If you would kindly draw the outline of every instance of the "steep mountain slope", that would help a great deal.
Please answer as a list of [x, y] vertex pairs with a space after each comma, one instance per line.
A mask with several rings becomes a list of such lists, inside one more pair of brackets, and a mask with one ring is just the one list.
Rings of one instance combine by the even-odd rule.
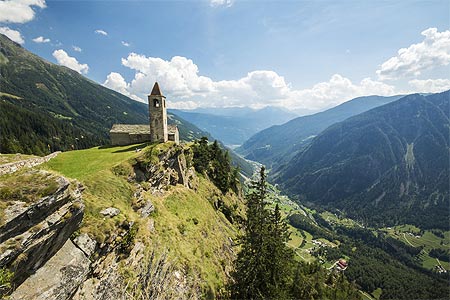
[[316, 114], [296, 118], [282, 125], [277, 126], [273, 126], [258, 133], [253, 136], [240, 147], [236, 149], [237, 152], [249, 159], [263, 163], [270, 167], [277, 161], [277, 164], [287, 161], [295, 155], [299, 150], [310, 142], [312, 137], [318, 134], [332, 124], [345, 120], [345, 119], [373, 108], [399, 99], [401, 96], [384, 97], [378, 96], [367, 96], [353, 99], [338, 106]]
[[205, 109], [191, 111], [173, 110], [174, 113], [188, 121], [191, 122], [200, 128], [209, 132], [214, 136], [228, 145], [240, 145], [255, 133], [271, 126], [284, 123], [296, 116], [295, 114], [279, 108], [273, 107], [268, 107], [258, 110], [254, 110], [247, 108], [231, 108], [219, 109], [212, 111]]
[[450, 91], [429, 96], [409, 95], [399, 100], [348, 119], [332, 126], [316, 137], [304, 151], [296, 156], [275, 175], [276, 179], [289, 193], [294, 195], [300, 200], [342, 210], [351, 216], [376, 225], [393, 225], [405, 223], [415, 224], [422, 228], [448, 228], [449, 183], [449, 137]]
[[[24, 170], [11, 174], [0, 176], [0, 232], [4, 234], [0, 238], [0, 276], [0, 297], [15, 290], [10, 299], [150, 299], [143, 297], [144, 293], [152, 295], [153, 299], [189, 299], [220, 298], [234, 259], [233, 242], [239, 231], [239, 220], [244, 214], [244, 200], [231, 189], [225, 193], [218, 189], [215, 182], [196, 172], [192, 148], [171, 143], [150, 145], [138, 152], [134, 151], [141, 145], [117, 147], [105, 147], [63, 152], [36, 170]], [[5, 269], [10, 278], [5, 282]], [[4, 283], [8, 283], [8, 289], [4, 289]]]
[[[130, 99], [122, 94], [115, 92], [87, 79], [71, 69], [50, 63], [31, 53], [0, 33], [0, 153], [25, 153], [42, 154], [58, 150], [77, 149], [109, 143], [108, 133], [113, 123], [140, 124], [148, 123], [148, 112], [147, 105]], [[171, 122], [179, 124], [181, 138], [185, 140], [191, 140], [208, 134], [172, 114]]]

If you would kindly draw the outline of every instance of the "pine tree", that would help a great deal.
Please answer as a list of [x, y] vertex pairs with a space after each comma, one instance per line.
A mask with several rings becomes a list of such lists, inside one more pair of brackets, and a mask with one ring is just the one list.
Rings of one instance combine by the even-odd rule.
[[267, 229], [266, 222], [269, 216], [267, 212], [264, 208], [264, 201], [267, 192], [266, 188], [264, 168], [261, 168], [260, 176], [260, 180], [252, 183], [251, 187], [252, 191], [247, 197], [247, 218], [244, 224], [245, 234], [241, 239], [241, 250], [238, 254], [235, 264], [235, 270], [232, 275], [234, 280], [230, 288], [232, 299], [265, 299], [265, 287], [264, 282], [267, 277], [266, 269], [263, 255], [264, 253], [264, 237], [267, 236]]
[[271, 213], [265, 208], [265, 201], [267, 194], [266, 176], [264, 167], [262, 167], [260, 173], [260, 178], [258, 182], [253, 182], [251, 186], [251, 191], [247, 196], [247, 218], [244, 224], [245, 233], [241, 240], [241, 250], [238, 254], [235, 264], [235, 270], [233, 274], [234, 281], [231, 285], [230, 289], [232, 299], [282, 299], [289, 298], [289, 290], [291, 278], [291, 267], [293, 263], [293, 256], [291, 251], [287, 248], [286, 243], [289, 239], [287, 227], [283, 220], [278, 206], [275, 207], [275, 211]]
[[289, 298], [289, 290], [291, 285], [292, 269], [294, 260], [293, 251], [286, 246], [290, 239], [290, 235], [287, 225], [282, 218], [278, 204], [276, 204], [274, 211], [270, 214], [268, 245], [268, 269], [270, 273], [269, 287], [267, 293], [270, 298], [285, 299]]

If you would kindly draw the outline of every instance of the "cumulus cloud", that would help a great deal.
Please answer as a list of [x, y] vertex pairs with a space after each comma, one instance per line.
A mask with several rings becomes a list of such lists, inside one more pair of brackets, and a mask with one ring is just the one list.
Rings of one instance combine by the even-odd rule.
[[37, 43], [46, 43], [50, 42], [50, 39], [46, 38], [42, 37], [44, 36], [40, 36], [38, 37], [37, 37], [33, 39], [32, 40]]
[[429, 93], [433, 93], [442, 92], [448, 90], [450, 90], [450, 80], [448, 79], [430, 79], [422, 80], [416, 79], [408, 82], [410, 86], [412, 86], [415, 92]]
[[100, 29], [96, 29], [98, 30], [95, 30], [95, 33], [106, 36], [109, 34], [105, 31]]
[[11, 29], [8, 27], [0, 27], [0, 33], [5, 35], [13, 41], [19, 44], [24, 44], [25, 42], [24, 38], [23, 37], [19, 31]]
[[58, 64], [65, 66], [71, 69], [76, 71], [81, 74], [87, 74], [89, 69], [88, 65], [86, 64], [80, 64], [75, 57], [70, 57], [64, 50], [60, 49], [58, 50], [55, 50], [52, 54], [55, 58], [57, 60]]
[[135, 71], [134, 77], [128, 84], [119, 73], [111, 73], [103, 84], [125, 95], [132, 95], [142, 100], [146, 98], [154, 82], [158, 81], [164, 92], [168, 97], [168, 103], [170, 107], [188, 109], [199, 107], [222, 107], [245, 106], [256, 108], [267, 106], [282, 106], [294, 109], [310, 109], [319, 110], [333, 106], [355, 97], [372, 94], [383, 95], [391, 95], [396, 92], [393, 86], [367, 78], [358, 83], [353, 83], [350, 79], [338, 74], [333, 75], [328, 81], [319, 83], [307, 89], [293, 89], [283, 76], [269, 70], [259, 70], [250, 72], [238, 80], [229, 80], [213, 81], [210, 77], [200, 76], [198, 67], [192, 60], [180, 56], [176, 56], [169, 60], [130, 53], [127, 57], [122, 59], [122, 65]]
[[107, 78], [103, 84], [105, 86], [133, 99], [138, 101], [145, 102], [143, 99], [138, 97], [138, 96], [132, 94], [127, 90], [129, 89], [129, 85], [122, 76], [121, 74], [115, 72], [111, 72], [107, 77]]
[[82, 52], [82, 49], [80, 47], [73, 45], [72, 47], [74, 51], [78, 52]]
[[33, 20], [35, 16], [35, 12], [32, 7], [37, 7], [42, 9], [46, 7], [45, 0], [5, 0], [0, 2], [0, 22], [9, 23], [25, 23]]
[[381, 65], [380, 69], [376, 71], [380, 80], [397, 79], [404, 77], [416, 77], [426, 70], [439, 66], [447, 66], [450, 62], [450, 30], [440, 32], [435, 28], [429, 28], [420, 33], [425, 37], [423, 41], [417, 44], [413, 44], [407, 48], [403, 48], [399, 50], [397, 56], [392, 57]]
[[123, 41], [121, 41], [121, 44], [126, 47], [129, 47], [130, 45], [130, 43]]
[[210, 0], [210, 5], [213, 7], [223, 6], [227, 7], [231, 7], [233, 5], [234, 1], [232, 0]]
[[371, 95], [377, 95], [386, 96], [393, 95], [397, 93], [394, 86], [370, 79], [371, 78], [365, 78], [358, 83], [354, 83], [349, 79], [338, 74], [334, 74], [329, 81], [319, 83], [310, 88], [306, 89], [292, 91], [292, 95], [288, 100], [284, 102], [287, 107], [310, 108], [308, 109], [318, 110], [338, 105], [346, 101], [357, 97]]

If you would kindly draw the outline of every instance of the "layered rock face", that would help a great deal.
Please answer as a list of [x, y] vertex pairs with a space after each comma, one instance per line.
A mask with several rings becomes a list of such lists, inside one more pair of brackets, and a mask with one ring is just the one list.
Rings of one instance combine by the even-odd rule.
[[[48, 184], [57, 184], [56, 191], [52, 194], [41, 198], [33, 202], [14, 200], [5, 202], [7, 206], [3, 213], [0, 229], [0, 268], [7, 268], [14, 271], [10, 284], [11, 288], [17, 287], [27, 278], [47, 262], [66, 242], [72, 234], [80, 225], [84, 212], [84, 206], [81, 199], [81, 186], [75, 183], [71, 183], [62, 176], [50, 176]], [[33, 171], [38, 176], [46, 175], [44, 171]], [[8, 292], [7, 288], [3, 289], [3, 293]]]

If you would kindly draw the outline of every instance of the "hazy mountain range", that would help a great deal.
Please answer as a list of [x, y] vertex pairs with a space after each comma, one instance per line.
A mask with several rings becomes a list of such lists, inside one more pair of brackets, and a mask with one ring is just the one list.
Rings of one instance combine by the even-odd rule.
[[273, 125], [282, 124], [296, 117], [296, 114], [277, 107], [267, 107], [262, 109], [256, 110], [245, 107], [241, 108], [219, 108], [188, 110], [169, 110], [197, 126], [201, 129], [209, 132], [215, 137], [219, 139], [228, 145], [240, 145], [253, 135], [260, 131]]
[[356, 98], [328, 110], [311, 115], [298, 117], [284, 124], [268, 128], [259, 132], [247, 140], [243, 145], [236, 149], [237, 152], [249, 159], [264, 163], [270, 167], [275, 163], [281, 163], [287, 161], [312, 140], [312, 138], [331, 125], [344, 120], [349, 117], [359, 114], [373, 108], [399, 99], [401, 96], [384, 97], [380, 96], [369, 96]]

